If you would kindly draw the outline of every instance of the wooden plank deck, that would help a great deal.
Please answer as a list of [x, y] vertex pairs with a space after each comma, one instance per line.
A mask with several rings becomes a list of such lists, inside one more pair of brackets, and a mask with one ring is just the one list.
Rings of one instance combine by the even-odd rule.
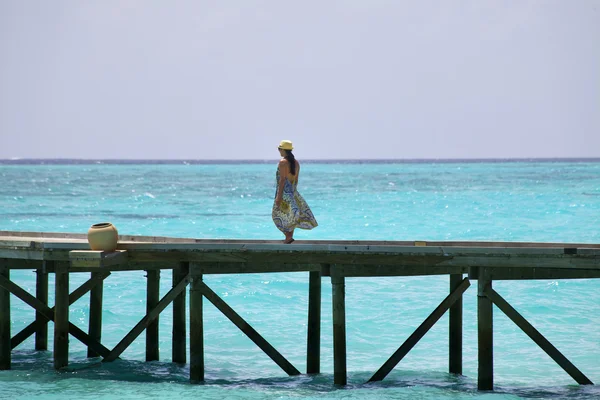
[[[545, 279], [598, 277], [600, 269], [600, 244], [570, 243], [491, 242], [355, 241], [297, 241], [289, 246], [278, 241], [195, 239], [122, 236], [118, 248], [120, 254], [99, 255], [102, 266], [112, 271], [130, 270], [173, 269], [183, 262], [199, 264], [202, 274], [320, 271], [327, 277], [330, 271], [322, 271], [322, 264], [330, 265], [346, 277], [432, 275], [468, 273], [470, 269], [478, 267], [489, 268], [492, 279]], [[93, 272], [95, 267], [92, 261], [87, 262], [75, 256], [87, 251], [92, 258], [85, 235], [1, 231], [0, 236], [0, 258], [10, 259], [9, 269], [32, 268], [32, 261], [69, 262], [71, 272]]]
[[[114, 360], [146, 329], [147, 360], [158, 360], [158, 317], [166, 306], [173, 303], [173, 362], [186, 363], [186, 286], [190, 284], [190, 382], [204, 381], [204, 359], [202, 298], [206, 298], [228, 317], [284, 370], [292, 376], [300, 372], [202, 281], [204, 274], [298, 272], [309, 272], [309, 298], [307, 350], [307, 373], [320, 373], [321, 277], [330, 277], [332, 283], [334, 374], [334, 384], [347, 384], [345, 296], [345, 279], [365, 277], [449, 275], [450, 294], [375, 374], [371, 380], [382, 380], [440, 318], [445, 312], [449, 311], [449, 372], [461, 374], [462, 370], [462, 297], [471, 280], [477, 280], [478, 368], [478, 389], [493, 390], [493, 303], [503, 311], [579, 383], [591, 384], [590, 380], [569, 361], [492, 289], [492, 281], [499, 280], [600, 278], [600, 244], [467, 241], [414, 241], [298, 240], [291, 244], [267, 240], [225, 240], [121, 235], [116, 252], [90, 251], [86, 234], [0, 231], [0, 320], [0, 369], [10, 369], [11, 334], [7, 319], [10, 314], [10, 292], [38, 311], [37, 322], [11, 339], [20, 343], [29, 335], [36, 333], [36, 348], [46, 349], [47, 321], [54, 321], [55, 343], [55, 365], [58, 370], [68, 365], [68, 334], [72, 335], [88, 346], [89, 356], [101, 356], [106, 361]], [[147, 272], [147, 313], [112, 351], [101, 344], [102, 281], [110, 272], [142, 270]], [[93, 287], [94, 318], [90, 317], [90, 331], [87, 335], [68, 321], [68, 306], [82, 291], [93, 288], [88, 282], [69, 295], [69, 274], [88, 272], [97, 281]], [[40, 277], [35, 298], [10, 281], [10, 269], [35, 269]], [[172, 269], [174, 285], [170, 292], [159, 300], [158, 289], [161, 269]], [[47, 304], [48, 273], [55, 273], [56, 306], [51, 309]]]

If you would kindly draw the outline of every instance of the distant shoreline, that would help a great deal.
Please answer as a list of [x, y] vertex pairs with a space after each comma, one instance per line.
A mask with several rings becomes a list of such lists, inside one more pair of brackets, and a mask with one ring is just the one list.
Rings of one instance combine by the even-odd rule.
[[[0, 165], [96, 165], [100, 164], [113, 165], [133, 165], [137, 164], [142, 165], [207, 165], [230, 164], [267, 164], [276, 163], [278, 159], [252, 160], [218, 160], [166, 159], [72, 159], [67, 158], [57, 159], [14, 158], [16, 159], [0, 159]], [[429, 163], [440, 163], [444, 164], [457, 163], [517, 163], [540, 162], [554, 163], [567, 162], [600, 162], [600, 158], [475, 158], [471, 159], [303, 159], [302, 161], [306, 163], [317, 164], [406, 164]]]

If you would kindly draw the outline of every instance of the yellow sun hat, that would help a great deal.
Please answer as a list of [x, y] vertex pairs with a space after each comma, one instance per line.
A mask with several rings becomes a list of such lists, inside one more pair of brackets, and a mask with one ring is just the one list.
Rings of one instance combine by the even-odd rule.
[[289, 140], [282, 140], [279, 145], [278, 147], [279, 149], [288, 150], [290, 151], [293, 150], [293, 145], [291, 141]]

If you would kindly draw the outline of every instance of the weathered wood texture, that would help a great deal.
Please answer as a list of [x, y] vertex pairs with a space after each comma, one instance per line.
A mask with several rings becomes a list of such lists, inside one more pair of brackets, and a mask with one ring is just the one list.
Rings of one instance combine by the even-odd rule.
[[69, 256], [71, 267], [75, 270], [78, 268], [103, 268], [127, 263], [128, 256], [126, 250], [118, 250], [110, 252], [104, 251], [82, 250], [69, 250]]
[[[460, 296], [449, 309], [449, 373], [456, 374], [462, 374], [462, 359], [463, 337], [463, 297]], [[463, 281], [463, 274], [450, 274], [450, 293], [452, 293], [458, 289]]]
[[308, 316], [307, 337], [307, 374], [316, 374], [320, 373], [320, 346], [321, 324], [321, 273], [318, 271], [310, 271], [309, 276]]
[[[85, 234], [0, 231], [0, 258], [10, 259], [10, 264], [0, 261], [0, 265], [13, 269], [34, 269], [56, 274], [56, 305], [54, 309], [48, 308], [42, 274], [34, 297], [7, 279], [8, 268], [0, 274], [0, 367], [10, 368], [10, 349], [37, 331], [36, 347], [42, 349], [48, 321], [55, 320], [55, 364], [58, 369], [68, 363], [68, 333], [74, 336], [107, 361], [115, 359], [145, 329], [156, 332], [155, 346], [149, 353], [152, 359], [158, 359], [158, 314], [173, 301], [173, 362], [186, 361], [185, 286], [189, 279], [193, 280], [190, 296], [190, 376], [192, 381], [203, 381], [204, 372], [202, 302], [204, 295], [214, 304], [280, 366], [291, 375], [299, 373], [287, 360], [202, 282], [202, 274], [282, 272], [306, 271], [310, 273], [307, 348], [307, 373], [320, 372], [320, 278], [316, 276], [331, 276], [333, 298], [334, 384], [347, 384], [345, 308], [345, 278], [374, 276], [451, 275], [451, 296], [456, 296], [464, 284], [462, 274], [469, 272], [469, 278], [478, 280], [478, 388], [485, 390], [493, 389], [493, 347], [492, 300], [579, 383], [592, 383], [571, 364], [491, 288], [492, 280], [600, 278], [600, 244], [570, 243], [472, 242], [378, 241], [296, 241], [292, 246], [265, 240], [216, 240], [120, 235], [119, 253], [109, 254], [91, 253]], [[160, 269], [174, 269], [174, 284], [181, 279], [159, 302], [157, 289], [153, 299], [149, 293], [147, 314], [111, 352], [103, 346], [90, 321], [90, 335], [68, 322], [68, 306], [82, 293], [88, 282], [68, 296], [68, 273], [144, 270], [156, 277]], [[450, 306], [449, 369], [451, 373], [462, 373], [462, 301], [459, 295]], [[36, 321], [10, 339], [10, 292], [36, 309]], [[444, 312], [438, 307], [389, 360], [386, 369], [391, 369]], [[180, 266], [192, 263], [195, 278], [190, 278]]]
[[[149, 314], [157, 305], [160, 299], [160, 270], [148, 270], [146, 273], [147, 283], [146, 298], [146, 313]], [[154, 361], [159, 360], [159, 315], [156, 319], [149, 323], [146, 329], [146, 361]]]
[[197, 267], [193, 263], [190, 267], [190, 277], [191, 275], [190, 289], [190, 378], [191, 383], [198, 383], [204, 381], [204, 340], [203, 317], [203, 310], [202, 275]]
[[[580, 243], [559, 243], [511, 242], [467, 241], [387, 241], [353, 240], [322, 241], [318, 240], [297, 240], [298, 244], [313, 244], [334, 243], [340, 245], [376, 245], [425, 246], [429, 247], [436, 246], [466, 246], [489, 247], [554, 247], [577, 248], [600, 248], [600, 244]], [[140, 243], [176, 243], [199, 244], [276, 244], [282, 242], [271, 240], [247, 240], [225, 239], [200, 239], [157, 236], [127, 235], [119, 235], [119, 244]], [[77, 242], [87, 245], [87, 235], [78, 233], [26, 231], [0, 231], [0, 243], [4, 240], [27, 242], [34, 240], [40, 240], [60, 242]]]
[[492, 288], [489, 285], [484, 291], [487, 297], [502, 311], [538, 345], [543, 350], [576, 381], [580, 384], [593, 384], [589, 378], [588, 378], [577, 368], [555, 347], [521, 315], [503, 298]]
[[490, 278], [493, 280], [545, 280], [549, 279], [553, 280], [560, 279], [579, 279], [600, 278], [600, 269], [577, 269], [555, 268], [516, 267], [508, 267], [506, 268], [498, 268], [490, 271]]
[[[11, 367], [11, 323], [10, 318], [11, 314], [10, 305], [10, 291], [6, 288], [0, 285], [0, 370], [9, 370]], [[0, 277], [6, 280], [10, 280], [10, 272], [7, 260], [0, 259]]]
[[[13, 294], [36, 310], [40, 312], [45, 319], [55, 322], [55, 331], [56, 329], [56, 308], [58, 304], [52, 309], [11, 281], [0, 276], [0, 287], [6, 288]], [[97, 353], [104, 357], [109, 353], [108, 349], [96, 341], [90, 339], [88, 335], [79, 328], [71, 323], [67, 320], [68, 328], [68, 332], [84, 344], [91, 348]], [[71, 303], [83, 295], [84, 289], [86, 293], [88, 289], [83, 288], [93, 281], [89, 280], [70, 296], [67, 294], [68, 302]], [[29, 333], [29, 337], [35, 330], [35, 320], [30, 326], [33, 330]], [[22, 332], [28, 329], [26, 327]], [[63, 274], [69, 274], [65, 272]]]
[[391, 371], [406, 355], [443, 315], [458, 299], [462, 298], [463, 293], [466, 291], [470, 284], [468, 279], [464, 279], [438, 306], [400, 347], [384, 364], [373, 376], [369, 381], [379, 381], [385, 378]]
[[489, 272], [482, 268], [479, 271], [477, 302], [478, 328], [478, 390], [493, 390], [493, 306], [491, 300], [486, 296], [485, 291], [489, 288], [491, 288], [492, 282], [489, 278]]
[[58, 370], [68, 365], [68, 358], [69, 344], [68, 340], [69, 332], [69, 275], [68, 268], [61, 267], [57, 267], [55, 274], [55, 301], [54, 324], [54, 367]]
[[[87, 281], [69, 295], [69, 304], [71, 305], [83, 296], [92, 288], [108, 276], [111, 272], [104, 272], [93, 277]], [[31, 301], [26, 298], [21, 299], [35, 309], [40, 316], [39, 322], [47, 325], [48, 321], [53, 321], [55, 308], [56, 307], [48, 308], [46, 304], [40, 301], [36, 303]], [[11, 341], [11, 346], [13, 349], [20, 344], [30, 336], [36, 332], [38, 321], [34, 321], [14, 336]], [[73, 327], [71, 328], [71, 333], [74, 334]]]
[[[103, 280], [106, 276], [104, 272], [92, 272], [90, 280], [96, 279], [100, 281], [90, 290], [90, 302], [89, 325], [88, 334], [91, 339], [100, 343], [102, 334], [102, 317], [103, 295]], [[97, 357], [100, 355], [92, 349], [88, 347], [87, 356], [90, 357]]]
[[[185, 364], [187, 360], [186, 356], [187, 350], [187, 346], [186, 315], [186, 291], [182, 291], [173, 301], [173, 317], [172, 340], [172, 360], [174, 363]], [[173, 287], [186, 276], [189, 274], [189, 263], [182, 263], [172, 271], [173, 280]]]
[[377, 248], [363, 249], [358, 246], [344, 250], [301, 249], [298, 245], [289, 251], [277, 250], [263, 251], [246, 249], [225, 251], [177, 248], [183, 245], [172, 245], [176, 247], [168, 252], [160, 249], [130, 249], [130, 260], [139, 262], [184, 261], [208, 263], [203, 273], [225, 273], [229, 267], [231, 273], [276, 272], [310, 270], [319, 270], [318, 264], [326, 263], [346, 266], [346, 276], [390, 276], [459, 273], [465, 272], [467, 267], [476, 266], [495, 268], [519, 267], [536, 268], [588, 269], [595, 270], [600, 269], [600, 251], [595, 254], [564, 254], [555, 252], [556, 249], [536, 249], [538, 254], [527, 254], [525, 249], [510, 249], [498, 248], [491, 252], [474, 252], [478, 249], [430, 249], [421, 247], [405, 248]]
[[335, 266], [332, 266], [331, 276], [332, 288], [332, 308], [333, 330], [334, 375], [334, 384], [339, 385], [347, 385], [347, 370], [346, 347], [346, 329], [345, 306], [345, 277], [335, 270]]
[[[309, 271], [319, 270], [322, 263], [346, 265], [344, 276], [390, 276], [464, 273], [470, 267], [476, 266], [499, 269], [513, 269], [504, 277], [495, 270], [492, 279], [518, 279], [521, 272], [515, 272], [514, 268], [521, 268], [525, 271], [535, 271], [535, 278], [546, 279], [543, 274], [554, 269], [565, 270], [565, 278], [578, 277], [572, 271], [590, 271], [578, 274], [583, 277], [596, 274], [600, 269], [600, 244], [481, 242], [426, 242], [324, 241], [297, 241], [290, 247], [273, 241], [205, 240], [151, 237], [122, 237], [119, 246], [121, 251], [127, 251], [128, 258], [120, 264], [107, 267], [114, 271], [121, 270], [160, 268], [167, 263], [194, 262], [204, 264], [202, 273], [235, 273]], [[28, 260], [69, 260], [69, 251], [87, 249], [87, 243], [78, 235], [61, 234], [57, 237], [40, 233], [29, 238], [23, 233], [5, 233], [6, 237], [0, 237], [0, 257]], [[554, 272], [552, 279], [564, 277], [558, 272]]]
[[[36, 269], [36, 298], [41, 302], [46, 305], [48, 304], [48, 295], [49, 279], [47, 271], [47, 267], [53, 267], [53, 261], [44, 261], [41, 268]], [[47, 350], [48, 346], [48, 321], [40, 312], [36, 310], [35, 319], [35, 349], [39, 351]]]

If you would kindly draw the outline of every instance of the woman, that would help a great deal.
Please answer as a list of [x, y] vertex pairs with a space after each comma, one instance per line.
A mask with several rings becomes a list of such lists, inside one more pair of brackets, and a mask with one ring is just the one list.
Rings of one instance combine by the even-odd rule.
[[304, 199], [297, 190], [300, 167], [299, 163], [292, 154], [293, 146], [291, 141], [287, 140], [282, 140], [278, 148], [282, 158], [279, 163], [276, 175], [276, 179], [277, 189], [272, 212], [272, 218], [277, 228], [284, 233], [285, 239], [283, 243], [288, 244], [294, 241], [293, 235], [295, 228], [306, 229], [312, 229], [318, 225], [310, 209]]

